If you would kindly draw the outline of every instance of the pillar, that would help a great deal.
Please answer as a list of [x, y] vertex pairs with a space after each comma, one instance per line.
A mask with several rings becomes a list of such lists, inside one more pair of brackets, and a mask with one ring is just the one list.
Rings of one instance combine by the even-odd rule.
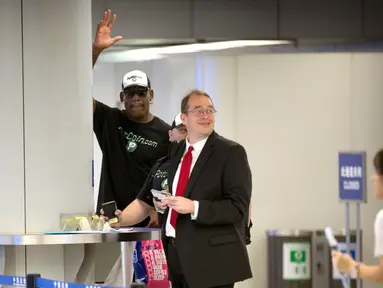
[[[92, 108], [91, 17], [91, 0], [17, 0], [5, 0], [0, 2], [0, 24], [4, 29], [0, 29], [0, 36], [6, 43], [0, 46], [0, 129], [2, 136], [0, 159], [0, 182], [2, 186], [0, 196], [6, 203], [0, 211], [0, 219], [10, 219], [2, 222], [1, 233], [30, 233], [60, 230], [60, 214], [85, 214], [93, 212], [92, 165], [93, 144], [92, 125]], [[70, 249], [78, 249], [77, 257], [66, 257], [67, 249], [62, 246], [28, 247], [25, 254], [26, 258], [16, 262], [11, 256], [5, 258], [7, 263], [12, 263], [14, 269], [7, 272], [22, 275], [26, 272], [36, 272], [46, 277], [62, 280], [73, 280], [73, 268], [81, 263], [83, 252], [82, 247], [75, 245]], [[8, 251], [8, 255], [14, 255], [15, 251]], [[26, 267], [26, 271], [22, 271], [22, 267]]]
[[[7, 41], [0, 46], [0, 129], [1, 133], [0, 172], [0, 182], [2, 187], [0, 190], [1, 201], [3, 204], [0, 210], [0, 218], [3, 219], [0, 230], [1, 234], [10, 233], [25, 233], [24, 173], [23, 124], [23, 92], [22, 69], [22, 42], [21, 1], [5, 0], [0, 2], [0, 40]], [[20, 247], [9, 249], [5, 249], [5, 247], [0, 247], [0, 263], [1, 269], [0, 274], [9, 273], [13, 273], [13, 275], [25, 275], [25, 270], [24, 247]], [[9, 260], [5, 268], [4, 256]]]

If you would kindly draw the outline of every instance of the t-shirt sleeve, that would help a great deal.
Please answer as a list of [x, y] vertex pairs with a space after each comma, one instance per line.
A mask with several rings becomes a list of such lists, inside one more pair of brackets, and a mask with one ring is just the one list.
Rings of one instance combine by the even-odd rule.
[[117, 108], [113, 108], [106, 105], [96, 100], [95, 99], [96, 105], [96, 106], [95, 110], [93, 114], [93, 129], [99, 143], [101, 149], [103, 149], [103, 141], [102, 141], [104, 133], [105, 127], [107, 124], [107, 122], [111, 122], [116, 121], [119, 111]]
[[382, 257], [383, 255], [383, 210], [381, 210], [377, 215], [375, 219], [374, 229], [375, 239], [375, 257]]
[[156, 167], [153, 167], [148, 176], [145, 182], [136, 198], [139, 200], [140, 200], [153, 207], [154, 207], [153, 198], [151, 191], [153, 184], [153, 176], [155, 172], [154, 169]]

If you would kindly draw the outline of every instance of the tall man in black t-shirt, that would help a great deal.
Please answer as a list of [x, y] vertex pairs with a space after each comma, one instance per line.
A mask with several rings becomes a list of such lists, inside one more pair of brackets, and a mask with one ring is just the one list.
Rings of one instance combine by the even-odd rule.
[[[159, 158], [167, 155], [169, 144], [168, 133], [170, 126], [158, 117], [152, 115], [149, 110], [154, 95], [149, 78], [144, 72], [136, 70], [125, 74], [122, 81], [122, 90], [120, 94], [120, 99], [124, 104], [125, 109], [112, 108], [94, 99], [93, 103], [94, 111], [94, 131], [103, 154], [97, 211], [99, 211], [103, 202], [115, 200], [119, 209], [123, 209], [135, 199], [145, 181], [150, 170]], [[105, 12], [103, 20], [99, 24], [93, 46], [93, 66], [102, 51], [123, 38], [119, 36], [110, 38], [110, 30], [116, 18], [115, 14], [110, 22], [110, 10]], [[146, 226], [149, 222], [148, 218], [136, 226]], [[156, 213], [152, 213], [152, 217], [157, 217]]]
[[[157, 160], [156, 164], [152, 168], [146, 181], [141, 190], [136, 200], [129, 204], [127, 208], [124, 209], [124, 216], [119, 209], [116, 213], [119, 217], [119, 222], [110, 225], [114, 227], [119, 227], [121, 223], [132, 226], [144, 219], [153, 212], [156, 213], [154, 209], [152, 209], [153, 203], [153, 197], [150, 191], [151, 189], [162, 190], [167, 190], [167, 176], [168, 172], [167, 169], [170, 163], [170, 157], [166, 156]], [[179, 113], [175, 118], [169, 131], [169, 141], [179, 141], [184, 140], [187, 134], [186, 128], [183, 124]], [[121, 286], [122, 270], [121, 266], [122, 264], [120, 257], [116, 262], [112, 270], [106, 280], [104, 284], [108, 286]], [[161, 224], [162, 217], [160, 213], [159, 217], [159, 221]], [[101, 214], [103, 213], [101, 209]]]
[[[170, 160], [168, 155], [157, 160], [156, 164], [152, 168], [146, 181], [136, 199], [122, 211], [117, 209], [116, 213], [119, 218], [119, 222], [110, 225], [114, 227], [127, 226], [132, 226], [146, 218], [151, 212], [155, 211], [154, 209], [153, 196], [150, 191], [154, 189], [158, 191], [168, 190], [167, 177]], [[181, 120], [180, 114], [178, 114], [172, 123], [171, 130], [169, 130], [169, 138], [171, 142], [176, 141], [181, 141], [185, 139], [187, 135], [187, 131]]]

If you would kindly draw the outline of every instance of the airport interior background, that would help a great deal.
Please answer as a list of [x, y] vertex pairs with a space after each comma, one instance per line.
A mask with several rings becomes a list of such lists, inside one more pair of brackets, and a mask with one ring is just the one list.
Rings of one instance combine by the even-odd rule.
[[[155, 93], [152, 112], [169, 123], [180, 110], [180, 100], [190, 89], [197, 88], [206, 91], [212, 98], [217, 111], [216, 132], [243, 145], [247, 152], [253, 176], [251, 243], [248, 248], [254, 278], [235, 286], [242, 288], [268, 288], [267, 231], [273, 229], [286, 231], [299, 230], [320, 230], [329, 225], [337, 232], [345, 228], [345, 205], [338, 198], [339, 172], [338, 151], [366, 151], [366, 202], [361, 204], [362, 254], [363, 262], [374, 264], [379, 260], [373, 257], [373, 225], [375, 216], [383, 204], [375, 200], [369, 178], [373, 171], [372, 159], [376, 151], [383, 147], [383, 41], [383, 25], [362, 25], [367, 36], [361, 40], [352, 33], [360, 35], [358, 7], [343, 9], [347, 1], [340, 1], [337, 5], [324, 1], [330, 8], [324, 8], [316, 0], [315, 24], [304, 26], [309, 17], [286, 16], [282, 23], [292, 24], [285, 30], [274, 29], [272, 9], [277, 1], [260, 1], [263, 10], [252, 15], [249, 11], [255, 9], [249, 1], [240, 1], [238, 9], [227, 1], [161, 1], [99, 1], [94, 0], [70, 1], [63, 3], [34, 0], [13, 2], [5, 0], [0, 3], [0, 25], [11, 29], [0, 30], [1, 39], [12, 39], [8, 45], [0, 45], [0, 73], [7, 77], [0, 77], [0, 125], [5, 141], [1, 144], [0, 165], [0, 180], [4, 188], [1, 193], [8, 203], [0, 212], [3, 221], [2, 230], [7, 233], [38, 232], [58, 228], [59, 215], [94, 211], [98, 192], [102, 154], [92, 131], [91, 97], [111, 106], [120, 108], [119, 96], [123, 74], [131, 70], [138, 69], [147, 72]], [[80, 262], [81, 246], [71, 248], [47, 246], [8, 249], [6, 260], [14, 272], [20, 273], [27, 265], [43, 273], [63, 277]], [[97, 24], [107, 7], [117, 14], [114, 35], [121, 35], [125, 38], [101, 56], [91, 73], [91, 43]], [[269, 41], [241, 45], [220, 50], [215, 49], [165, 53], [145, 53], [144, 49], [160, 45], [188, 44], [204, 36], [204, 32], [213, 39], [249, 39]], [[118, 256], [119, 246], [108, 244], [97, 252], [95, 278], [102, 281]], [[192, 29], [183, 25], [191, 2], [203, 8]], [[326, 9], [343, 13], [340, 20], [330, 12], [326, 23], [319, 21], [318, 11], [326, 15]], [[383, 15], [383, 5], [370, 4], [370, 15]], [[351, 228], [355, 229], [355, 208], [351, 205]], [[296, 28], [303, 41], [297, 41], [293, 36]], [[285, 37], [269, 37], [274, 32], [279, 36], [284, 31]], [[363, 287], [372, 288], [377, 286], [366, 282]], [[135, 49], [143, 49], [136, 53], [126, 53]], [[90, 166], [94, 160], [93, 174]]]
[[[155, 91], [153, 113], [170, 123], [179, 110], [180, 101], [189, 89], [198, 88], [207, 91], [212, 97], [217, 110], [216, 131], [220, 134], [239, 142], [246, 148], [253, 174], [252, 219], [254, 225], [251, 231], [252, 241], [248, 249], [255, 278], [237, 287], [266, 287], [267, 279], [267, 229], [290, 230], [294, 229], [315, 230], [330, 226], [336, 231], [345, 228], [345, 205], [338, 200], [338, 151], [357, 150], [367, 151], [367, 175], [373, 172], [372, 158], [383, 142], [383, 131], [380, 124], [383, 120], [383, 52], [313, 52], [293, 53], [253, 53], [244, 55], [178, 56], [138, 63], [98, 63], [94, 70], [94, 97], [105, 103], [117, 106], [122, 77], [128, 70], [139, 69], [148, 73]], [[375, 216], [383, 204], [375, 201], [370, 182], [367, 184], [367, 203], [361, 206], [361, 226], [363, 230], [363, 260], [369, 263], [378, 263], [373, 256], [373, 225]], [[99, 178], [101, 155], [99, 148], [95, 144], [95, 179]], [[355, 210], [352, 206], [351, 223], [355, 229]]]

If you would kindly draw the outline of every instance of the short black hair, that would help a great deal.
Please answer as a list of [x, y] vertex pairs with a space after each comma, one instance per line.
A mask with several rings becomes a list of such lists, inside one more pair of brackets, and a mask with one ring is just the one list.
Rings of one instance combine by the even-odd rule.
[[205, 92], [201, 90], [198, 89], [194, 89], [192, 90], [184, 96], [181, 102], [181, 113], [186, 114], [188, 114], [187, 113], [189, 109], [188, 102], [191, 96], [194, 95], [204, 96], [209, 98], [212, 101], [211, 97]]
[[373, 160], [373, 164], [376, 172], [378, 175], [382, 175], [383, 177], [383, 149], [380, 149], [375, 155]]

